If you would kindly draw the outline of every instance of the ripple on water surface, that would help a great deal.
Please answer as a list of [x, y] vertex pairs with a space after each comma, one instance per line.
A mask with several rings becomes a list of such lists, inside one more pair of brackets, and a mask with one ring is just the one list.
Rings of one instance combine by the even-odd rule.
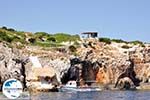
[[[29, 95], [28, 93], [23, 93], [23, 95], [18, 99], [24, 99], [24, 100], [28, 99], [35, 100], [150, 100], [150, 91], [104, 91], [100, 92], [57, 92], [41, 93]], [[0, 100], [7, 99], [1, 92], [0, 94]]]
[[104, 91], [100, 92], [69, 92], [71, 93], [67, 92], [51, 93], [41, 93], [36, 95], [32, 95], [31, 97], [32, 99], [41, 100], [47, 100], [45, 99], [50, 100], [150, 100], [150, 91]]

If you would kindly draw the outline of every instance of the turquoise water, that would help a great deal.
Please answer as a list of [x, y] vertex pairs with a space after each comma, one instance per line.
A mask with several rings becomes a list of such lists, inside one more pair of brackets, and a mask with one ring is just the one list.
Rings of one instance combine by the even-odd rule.
[[[76, 92], [72, 93], [66, 92], [57, 92], [45, 93], [33, 94], [33, 95], [25, 93], [18, 99], [20, 99], [29, 100], [27, 99], [34, 100], [150, 100], [150, 91], [104, 91], [100, 92]], [[6, 99], [6, 97], [1, 94], [0, 96], [0, 100]]]

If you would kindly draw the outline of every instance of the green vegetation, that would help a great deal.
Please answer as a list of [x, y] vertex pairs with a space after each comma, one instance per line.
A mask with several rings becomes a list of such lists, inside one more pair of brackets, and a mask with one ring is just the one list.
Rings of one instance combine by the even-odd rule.
[[8, 28], [4, 26], [3, 25], [2, 29], [13, 32], [15, 32], [15, 29], [12, 28]]
[[34, 38], [38, 41], [42, 41], [46, 40], [46, 38], [50, 35], [48, 33], [44, 32], [38, 32], [34, 33]]
[[33, 44], [32, 45], [44, 47], [58, 47], [63, 45], [56, 43], [44, 42], [36, 42]]
[[78, 40], [80, 40], [80, 39], [79, 35], [71, 35], [64, 33], [56, 33], [58, 34], [54, 34], [53, 36], [56, 40], [58, 43], [70, 41], [74, 41], [74, 42]]
[[30, 45], [34, 45], [46, 47], [58, 47], [63, 45], [60, 43], [65, 42], [74, 42], [76, 43], [79, 39], [80, 41], [80, 37], [77, 35], [71, 35], [64, 33], [49, 34], [45, 32], [37, 32], [33, 34], [28, 32], [24, 32], [16, 31], [16, 30], [12, 28], [8, 28], [4, 26], [1, 28], [0, 29], [0, 41], [4, 41], [9, 43], [13, 43], [15, 44], [16, 42], [20, 42], [22, 44]]
[[144, 43], [140, 41], [137, 40], [135, 41], [128, 42], [134, 44], [135, 45], [139, 44], [140, 46], [145, 47]]
[[127, 49], [131, 48], [127, 45], [123, 45], [122, 48]]
[[[111, 42], [122, 43], [131, 44], [138, 45], [138, 44], [143, 47], [145, 46], [143, 42], [139, 41], [132, 41], [128, 42], [120, 39], [116, 39], [104, 38], [99, 38], [100, 43], [101, 42], [105, 42], [107, 44], [111, 44]], [[129, 48], [127, 46], [123, 46], [123, 48]]]
[[18, 32], [14, 31], [12, 32], [11, 30], [11, 32], [7, 30], [3, 29], [0, 29], [0, 40], [3, 41], [10, 42], [8, 43], [15, 42], [19, 42], [24, 43], [25, 41], [25, 36], [23, 32]]
[[[62, 43], [63, 42], [74, 42], [73, 46], [74, 45], [76, 47], [80, 46], [80, 44], [78, 42], [80, 39], [79, 35], [72, 35], [65, 33], [61, 33], [51, 34], [44, 32], [37, 32], [33, 34], [34, 33], [24, 32], [18, 31], [12, 28], [8, 28], [4, 26], [0, 28], [0, 41], [4, 41], [9, 43], [11, 44], [15, 44], [30, 45], [40, 46], [47, 47], [56, 47], [63, 46]], [[100, 43], [101, 42], [105, 42], [107, 44], [111, 44], [111, 42], [122, 43], [127, 43], [125, 44], [131, 43], [135, 45], [139, 44], [139, 46], [140, 44], [143, 48], [144, 46], [143, 42], [139, 41], [132, 41], [130, 42], [124, 41], [120, 39], [113, 39], [102, 37], [104, 38], [99, 38]], [[72, 46], [71, 45], [70, 50], [73, 52], [75, 48]], [[123, 46], [123, 48], [128, 48], [127, 46]]]
[[120, 39], [116, 39], [104, 38], [99, 38], [100, 43], [101, 42], [105, 42], [107, 44], [111, 44], [111, 42], [122, 43], [129, 43], [126, 41], [124, 41]]
[[63, 33], [51, 34], [50, 34], [43, 32], [38, 32], [34, 34], [34, 38], [32, 40], [34, 39], [35, 41], [34, 40], [34, 45], [37, 45], [45, 47], [58, 47], [63, 45], [60, 43], [65, 42], [69, 42], [73, 41], [71, 42], [76, 42], [81, 39], [80, 38], [78, 35], [71, 35]]
[[12, 38], [8, 36], [6, 32], [0, 31], [0, 41], [2, 41], [11, 42], [12, 40]]
[[111, 44], [111, 39], [107, 38], [99, 38], [100, 43], [101, 42], [105, 42], [107, 44]]
[[119, 39], [112, 39], [111, 41], [118, 43], [127, 43], [129, 42]]
[[134, 44], [135, 45], [139, 44], [142, 45], [144, 43], [140, 41], [131, 41], [130, 43]]
[[56, 42], [56, 39], [53, 37], [49, 37], [48, 36], [47, 41], [52, 42]]

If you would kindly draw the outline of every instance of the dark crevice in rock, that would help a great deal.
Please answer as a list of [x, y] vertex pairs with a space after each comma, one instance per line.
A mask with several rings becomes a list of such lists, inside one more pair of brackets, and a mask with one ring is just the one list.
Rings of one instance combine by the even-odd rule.
[[26, 88], [27, 88], [26, 83], [26, 77], [25, 70], [26, 72], [25, 68], [25, 64], [26, 63], [22, 62], [22, 71], [21, 69], [22, 73], [23, 77], [24, 75], [23, 83], [23, 87]]
[[78, 81], [77, 82], [78, 85], [81, 84], [81, 79], [83, 83], [89, 85], [90, 85], [93, 83], [89, 81], [92, 81], [96, 79], [96, 75], [98, 71], [99, 67], [100, 65], [101, 67], [101, 64], [97, 62], [92, 63], [91, 61], [87, 60], [82, 61], [82, 60], [78, 58], [75, 58], [70, 60], [71, 64], [71, 66], [68, 70], [66, 74], [65, 72], [61, 80], [63, 84], [65, 84], [70, 80]]
[[5, 60], [4, 63], [5, 68], [7, 68], [7, 62]]

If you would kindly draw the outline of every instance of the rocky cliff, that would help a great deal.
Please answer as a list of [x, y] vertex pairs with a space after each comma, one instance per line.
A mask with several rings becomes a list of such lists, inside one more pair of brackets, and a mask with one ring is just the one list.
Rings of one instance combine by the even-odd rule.
[[[105, 86], [110, 85], [108, 84], [113, 84], [114, 87], [118, 87], [121, 89], [126, 88], [137, 87], [144, 83], [149, 83], [150, 81], [150, 47], [147, 43], [145, 46], [123, 43], [117, 43], [113, 42], [110, 44], [108, 44], [95, 40], [93, 41], [81, 42], [74, 52], [75, 53], [70, 53], [68, 48], [65, 48], [65, 50], [55, 49], [50, 48], [48, 49], [43, 48], [35, 46], [25, 46], [25, 47], [21, 49], [17, 49], [13, 47], [10, 47], [9, 44], [5, 43], [0, 43], [0, 81], [1, 85], [6, 80], [10, 78], [15, 78], [21, 81], [24, 85], [24, 87], [29, 87], [31, 82], [28, 78], [33, 75], [32, 70], [32, 63], [29, 59], [30, 56], [37, 56], [42, 66], [53, 67], [55, 70], [56, 79], [58, 84], [57, 85], [66, 83], [70, 80], [76, 80], [78, 83], [78, 85], [91, 85], [95, 81], [99, 84]], [[129, 48], [124, 48], [125, 46]], [[87, 81], [91, 81], [90, 83]]]
[[25, 71], [25, 62], [26, 62], [24, 58], [25, 57], [21, 55], [21, 51], [17, 49], [13, 48], [11, 48], [10, 49], [9, 44], [5, 43], [0, 43], [0, 82], [2, 86], [2, 83], [6, 80], [10, 78], [14, 78], [20, 80], [23, 84], [25, 88], [25, 76], [26, 78]]
[[[84, 84], [91, 85], [91, 84], [86, 83], [91, 80], [96, 80], [96, 82], [103, 86], [107, 86], [106, 87], [110, 85], [110, 84], [114, 84], [113, 86], [116, 88], [124, 89], [134, 88], [138, 87], [144, 83], [149, 83], [149, 73], [150, 64], [149, 60], [150, 56], [149, 53], [150, 49], [149, 45], [145, 45], [145, 46], [131, 44], [123, 43], [116, 43], [114, 42], [110, 44], [102, 43], [104, 42], [93, 41], [89, 41], [85, 44], [84, 42], [82, 47], [77, 49], [78, 57], [78, 58], [71, 60], [71, 66], [67, 73], [64, 76], [66, 80], [63, 82], [70, 80], [78, 80], [80, 85], [86, 85]], [[123, 48], [123, 46], [126, 46], [130, 48]]]

